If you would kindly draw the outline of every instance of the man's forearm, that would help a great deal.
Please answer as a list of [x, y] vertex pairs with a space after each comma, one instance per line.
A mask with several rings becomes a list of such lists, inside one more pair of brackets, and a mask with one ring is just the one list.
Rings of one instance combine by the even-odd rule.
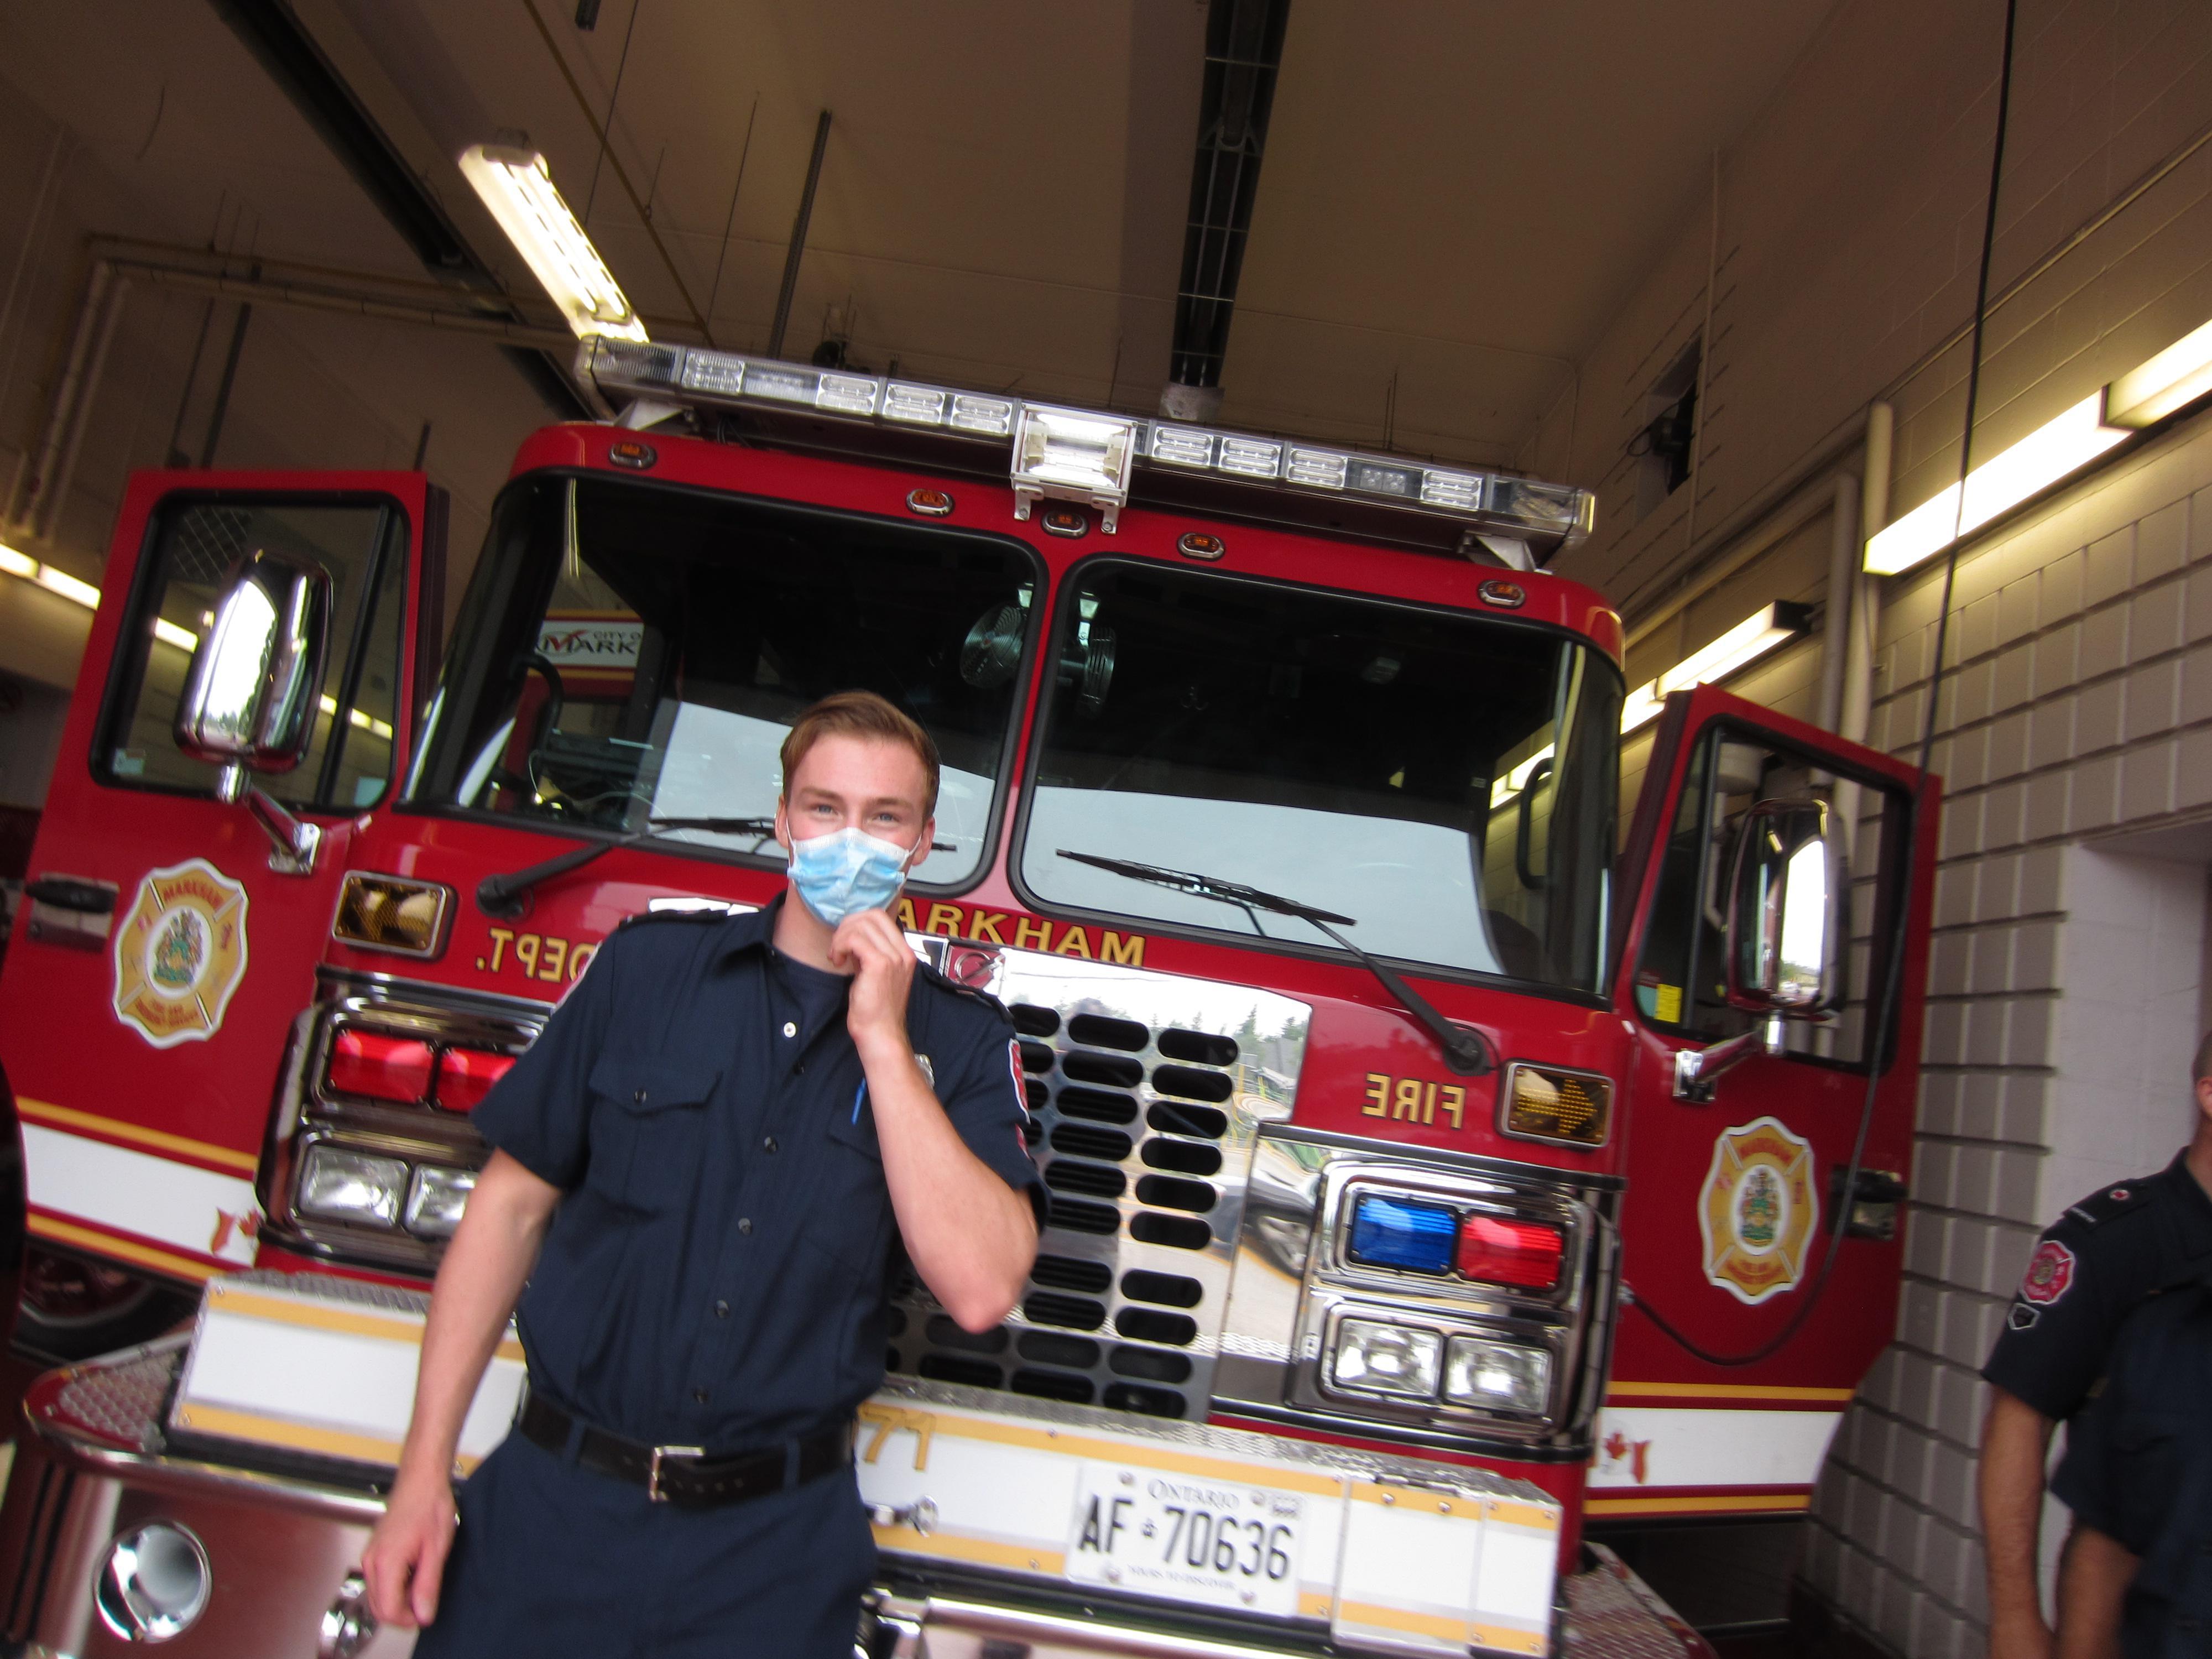
[[495, 1152], [474, 1193], [438, 1273], [423, 1340], [412, 1418], [401, 1461], [401, 1474], [419, 1479], [451, 1471], [465, 1416], [528, 1275], [557, 1193], [505, 1155]]
[[968, 1149], [903, 1043], [862, 1052], [890, 1194], [908, 1253], [918, 1274], [952, 1318], [969, 1329], [987, 1329], [1002, 1319], [1018, 1298], [1035, 1256], [1036, 1232], [1030, 1201]]
[[2061, 1571], [2057, 1659], [2118, 1659], [2121, 1651], [2119, 1634], [2124, 1596], [2138, 1566], [2138, 1559], [2106, 1533], [2078, 1523], [2068, 1541]]
[[2003, 1389], [1993, 1389], [1984, 1426], [1978, 1474], [1978, 1492], [1988, 1568], [1988, 1589], [1993, 1632], [1999, 1625], [2031, 1626], [2038, 1635], [2044, 1630], [2038, 1578], [2039, 1540], [2047, 1454], [2054, 1424], [2035, 1409]]

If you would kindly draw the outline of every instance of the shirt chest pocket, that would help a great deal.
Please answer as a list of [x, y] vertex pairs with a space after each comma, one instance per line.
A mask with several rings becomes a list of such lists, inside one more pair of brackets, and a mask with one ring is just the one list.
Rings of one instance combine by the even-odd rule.
[[804, 1236], [829, 1254], [852, 1267], [865, 1268], [879, 1263], [887, 1245], [892, 1213], [872, 1110], [866, 1103], [858, 1103], [850, 1109], [829, 1113], [816, 1159], [817, 1175]]
[[707, 1109], [720, 1076], [718, 1069], [610, 1055], [595, 1064], [587, 1084], [592, 1098], [590, 1156], [584, 1184], [603, 1198], [629, 1209], [649, 1213], [663, 1211], [688, 1195], [704, 1157]]

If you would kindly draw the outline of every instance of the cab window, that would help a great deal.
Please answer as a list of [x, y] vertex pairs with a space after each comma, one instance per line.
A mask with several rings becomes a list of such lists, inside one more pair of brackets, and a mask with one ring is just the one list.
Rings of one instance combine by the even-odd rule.
[[1704, 1043], [1748, 1030], [1758, 1017], [1729, 1005], [1724, 987], [1728, 881], [1741, 827], [1751, 807], [1760, 800], [1819, 799], [1830, 805], [1832, 827], [1842, 835], [1850, 896], [1848, 943], [1840, 954], [1843, 988], [1836, 1014], [1824, 1023], [1790, 1022], [1784, 1025], [1785, 1051], [1798, 1057], [1857, 1066], [1864, 1062], [1865, 1011], [1887, 966], [1905, 868], [1905, 798], [1899, 791], [1824, 771], [1814, 758], [1731, 727], [1714, 726], [1700, 736], [1665, 843], [1633, 990], [1638, 1010], [1648, 1024]]
[[300, 764], [289, 772], [257, 776], [257, 784], [288, 805], [349, 812], [380, 801], [391, 781], [409, 522], [398, 504], [384, 498], [335, 503], [325, 496], [310, 501], [273, 498], [201, 498], [168, 501], [158, 514], [131, 617], [118, 640], [116, 672], [94, 757], [95, 776], [112, 786], [212, 795], [219, 769], [184, 754], [175, 742], [173, 726], [186, 672], [234, 566], [260, 548], [313, 560], [331, 574], [334, 604], [325, 667], [311, 742]]

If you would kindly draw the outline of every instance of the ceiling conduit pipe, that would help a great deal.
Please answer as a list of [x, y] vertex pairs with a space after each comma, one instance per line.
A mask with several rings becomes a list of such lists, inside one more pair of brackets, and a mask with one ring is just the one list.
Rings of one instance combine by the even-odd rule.
[[1831, 556], [1826, 597], [1817, 724], [1827, 731], [1837, 732], [1844, 701], [1844, 687], [1850, 627], [1854, 611], [1862, 540], [1858, 533], [1862, 489], [1860, 477], [1846, 471], [1835, 476], [1831, 517]]
[[20, 501], [7, 516], [11, 532], [35, 532], [40, 521], [51, 516], [49, 504], [57, 497], [56, 481], [64, 465], [64, 455], [74, 454], [78, 412], [84, 388], [97, 374], [97, 361], [103, 354], [109, 327], [111, 289], [114, 285], [114, 268], [107, 259], [95, 258], [91, 265], [76, 315], [70, 344], [51, 404], [44, 431]]
[[1172, 339], [1170, 379], [1161, 395], [1160, 413], [1171, 418], [1201, 422], [1213, 418], [1221, 404], [1220, 379], [1285, 37], [1290, 0], [1210, 0], [1206, 27], [1206, 69]]
[[1863, 544], [1887, 525], [1893, 460], [1894, 406], [1884, 400], [1875, 400], [1868, 411], [1856, 541], [1859, 550], [1853, 562], [1850, 608], [1837, 733], [1850, 741], [1864, 743], [1869, 726], [1874, 657], [1880, 624], [1881, 578], [1863, 571]]

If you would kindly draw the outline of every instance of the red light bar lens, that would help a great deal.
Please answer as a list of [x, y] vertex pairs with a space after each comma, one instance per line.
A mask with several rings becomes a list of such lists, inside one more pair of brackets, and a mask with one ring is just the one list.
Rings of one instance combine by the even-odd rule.
[[432, 1054], [428, 1043], [351, 1029], [338, 1031], [331, 1048], [326, 1074], [329, 1085], [335, 1091], [412, 1105], [426, 1094], [431, 1078]]
[[1564, 1256], [1565, 1238], [1559, 1230], [1540, 1223], [1517, 1221], [1471, 1212], [1462, 1218], [1457, 1241], [1456, 1269], [1463, 1278], [1528, 1290], [1550, 1290], [1559, 1283]]
[[439, 1059], [436, 1105], [454, 1113], [471, 1110], [514, 1063], [515, 1056], [454, 1047], [445, 1051]]

